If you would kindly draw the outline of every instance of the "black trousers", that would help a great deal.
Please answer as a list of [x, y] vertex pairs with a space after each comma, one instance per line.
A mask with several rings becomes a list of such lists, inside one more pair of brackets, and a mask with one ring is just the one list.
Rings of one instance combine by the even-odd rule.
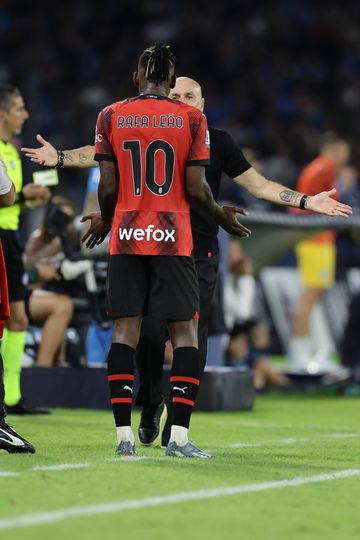
[[3, 377], [3, 362], [1, 354], [0, 355], [0, 423], [5, 415], [4, 400], [5, 394], [4, 390]]
[[[165, 342], [167, 338], [167, 332], [166, 321], [153, 317], [146, 317], [143, 321], [140, 339], [136, 355], [136, 363], [139, 374], [140, 381], [140, 385], [137, 397], [136, 404], [143, 407], [150, 407], [155, 406], [162, 402], [163, 398], [162, 389], [162, 377], [164, 357]], [[201, 258], [195, 259], [196, 268], [199, 286], [200, 308], [200, 314], [198, 330], [199, 351], [200, 363], [200, 380], [204, 371], [206, 362], [207, 351], [208, 326], [210, 317], [212, 300], [215, 288], [219, 261], [219, 256], [214, 256], [210, 258]]]

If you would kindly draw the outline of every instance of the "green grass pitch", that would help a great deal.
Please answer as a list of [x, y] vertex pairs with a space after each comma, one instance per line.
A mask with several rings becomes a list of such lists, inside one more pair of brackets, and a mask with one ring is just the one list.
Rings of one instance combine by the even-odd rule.
[[[74, 410], [55, 410], [51, 416], [31, 418], [9, 418], [9, 422], [37, 446], [36, 455], [9, 455], [0, 451], [0, 539], [24, 540], [142, 539], [245, 539], [288, 540], [360, 539], [360, 404], [358, 398], [348, 399], [332, 396], [298, 396], [270, 395], [257, 398], [255, 410], [249, 413], [195, 413], [192, 420], [191, 439], [202, 448], [212, 450], [215, 456], [212, 460], [166, 458], [163, 449], [137, 447], [138, 457], [143, 459], [125, 460], [114, 455], [114, 432], [111, 412]], [[139, 416], [135, 412], [133, 424], [137, 430]]]

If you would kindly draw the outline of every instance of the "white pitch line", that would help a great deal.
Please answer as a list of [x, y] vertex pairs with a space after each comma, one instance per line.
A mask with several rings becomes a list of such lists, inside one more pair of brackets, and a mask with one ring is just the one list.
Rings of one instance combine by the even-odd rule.
[[[165, 460], [170, 463], [171, 461], [168, 456], [166, 456], [164, 451], [161, 455], [153, 456], [122, 456], [107, 458], [104, 460], [109, 463], [120, 463], [118, 464], [125, 463], [134, 462], [146, 460], [153, 461], [163, 461]], [[190, 463], [190, 465], [194, 461], [190, 459], [185, 459], [187, 460], [182, 460], [182, 464]], [[205, 462], [201, 459], [201, 463]], [[197, 464], [200, 465], [200, 463]]]
[[60, 522], [68, 519], [122, 512], [125, 511], [165, 505], [172, 505], [194, 501], [213, 499], [226, 496], [230, 496], [248, 493], [266, 491], [291, 487], [297, 487], [309, 484], [331, 481], [353, 477], [360, 476], [360, 469], [353, 470], [343, 470], [307, 477], [298, 477], [277, 481], [223, 487], [178, 493], [161, 496], [155, 496], [146, 498], [96, 504], [84, 506], [71, 507], [53, 511], [22, 515], [10, 518], [0, 519], [0, 531], [29, 527]]
[[301, 443], [318, 441], [322, 439], [345, 439], [350, 438], [359, 437], [360, 435], [359, 433], [333, 433], [318, 437], [308, 438], [289, 438], [277, 439], [263, 440], [258, 442], [250, 443], [235, 443], [228, 445], [224, 445], [214, 446], [213, 448], [233, 449], [242, 448], [254, 448], [261, 447], [269, 445], [283, 446], [284, 445], [301, 444]]
[[359, 433], [334, 433], [330, 435], [327, 437], [338, 439], [340, 439], [345, 438], [343, 439], [350, 438], [359, 437], [360, 435]]
[[0, 471], [0, 477], [13, 477], [18, 475], [20, 473], [9, 471]]
[[77, 469], [86, 468], [90, 466], [90, 464], [88, 463], [66, 463], [64, 464], [58, 464], [46, 466], [36, 466], [31, 469], [33, 471], [61, 471], [73, 469]]
[[116, 457], [108, 458], [105, 459], [106, 462], [111, 462], [122, 463], [127, 462], [125, 463], [132, 462], [136, 462], [145, 460], [150, 459], [160, 459], [157, 457], [143, 456], [139, 456], [136, 455], [132, 456], [120, 456]]
[[289, 445], [308, 442], [312, 439], [306, 438], [287, 438], [285, 439], [280, 439], [266, 440], [256, 443], [236, 443], [229, 445], [218, 446], [217, 448], [249, 448], [260, 447], [270, 445]]

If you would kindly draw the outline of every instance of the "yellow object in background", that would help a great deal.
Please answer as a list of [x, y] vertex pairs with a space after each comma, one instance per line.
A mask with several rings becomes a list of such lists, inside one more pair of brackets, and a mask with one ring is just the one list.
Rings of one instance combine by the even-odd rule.
[[303, 286], [307, 288], [329, 289], [334, 283], [335, 279], [336, 257], [336, 250], [333, 242], [314, 242], [310, 239], [297, 243], [295, 250], [298, 261], [298, 266]]

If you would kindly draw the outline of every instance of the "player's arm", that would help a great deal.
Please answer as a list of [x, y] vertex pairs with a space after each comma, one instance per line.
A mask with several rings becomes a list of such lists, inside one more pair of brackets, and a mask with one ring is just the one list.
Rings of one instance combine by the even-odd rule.
[[208, 127], [206, 118], [204, 114], [198, 112], [195, 117], [192, 111], [188, 116], [192, 123], [192, 140], [186, 165], [185, 184], [187, 194], [198, 207], [211, 215], [216, 222], [220, 226], [230, 234], [243, 237], [249, 236], [251, 231], [239, 223], [236, 218], [236, 213], [245, 213], [244, 211], [235, 207], [226, 206], [220, 207], [215, 201], [211, 190], [206, 180], [205, 173], [205, 165], [210, 164], [210, 143]]
[[116, 161], [100, 161], [100, 181], [98, 191], [98, 198], [100, 211], [85, 216], [80, 220], [83, 222], [90, 220], [91, 224], [89, 230], [82, 236], [82, 243], [86, 243], [86, 247], [91, 248], [102, 243], [110, 230], [118, 197], [119, 179], [118, 167]]
[[118, 195], [119, 183], [119, 175], [117, 161], [100, 161], [100, 181], [98, 191], [98, 197], [102, 220], [111, 227]]
[[83, 217], [81, 221], [84, 222], [90, 220], [90, 227], [81, 240], [88, 248], [92, 248], [102, 243], [106, 237], [111, 228], [118, 195], [119, 183], [119, 174], [117, 160], [110, 138], [112, 108], [108, 107], [101, 111], [97, 119], [95, 139], [95, 159], [99, 161], [100, 171], [100, 179], [98, 189], [98, 197], [100, 212], [91, 214]]
[[8, 175], [6, 167], [2, 160], [0, 155], [0, 207], [10, 206], [14, 204], [16, 200], [16, 193], [14, 185]]
[[331, 197], [337, 192], [335, 188], [329, 191], [325, 191], [312, 196], [292, 190], [276, 182], [270, 181], [257, 172], [253, 167], [252, 167], [240, 175], [234, 178], [235, 182], [257, 198], [266, 200], [273, 203], [309, 210], [315, 212], [332, 216], [339, 216], [348, 217], [352, 212], [352, 208], [335, 200]]
[[33, 162], [43, 166], [55, 167], [59, 168], [64, 167], [86, 168], [91, 167], [98, 166], [98, 163], [94, 159], [95, 150], [93, 146], [90, 145], [75, 149], [59, 151], [39, 134], [36, 137], [41, 146], [38, 148], [30, 148], [24, 147], [20, 150]]
[[246, 237], [250, 235], [251, 231], [239, 223], [236, 218], [236, 213], [246, 214], [243, 210], [235, 207], [227, 206], [221, 207], [214, 200], [210, 187], [207, 182], [205, 176], [205, 168], [202, 166], [191, 166], [186, 168], [186, 190], [188, 195], [197, 206], [211, 215], [218, 224], [220, 226], [230, 234], [242, 237]]

